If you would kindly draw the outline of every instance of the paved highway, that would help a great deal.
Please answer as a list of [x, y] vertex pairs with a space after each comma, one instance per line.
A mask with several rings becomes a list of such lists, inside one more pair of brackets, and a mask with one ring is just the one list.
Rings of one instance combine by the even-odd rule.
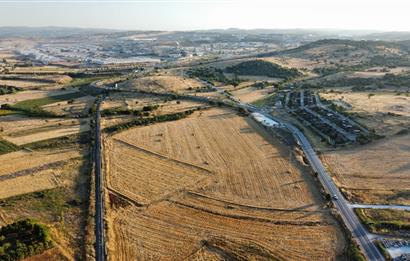
[[100, 121], [100, 109], [101, 99], [97, 103], [96, 111], [95, 124], [95, 139], [94, 150], [95, 172], [95, 206], [96, 210], [95, 217], [95, 230], [96, 242], [95, 246], [96, 254], [96, 261], [105, 261], [105, 253], [104, 220], [104, 205], [102, 173], [101, 152], [101, 144]]
[[352, 208], [350, 208], [347, 201], [343, 196], [325, 169], [316, 153], [310, 143], [302, 132], [297, 128], [291, 124], [282, 120], [275, 118], [256, 107], [255, 106], [243, 103], [239, 103], [239, 105], [251, 112], [258, 112], [268, 118], [280, 123], [288, 129], [293, 135], [303, 150], [314, 171], [318, 173], [318, 178], [326, 190], [331, 196], [335, 195], [338, 199], [333, 201], [335, 206], [342, 218], [345, 224], [357, 241], [363, 252], [369, 261], [378, 261], [384, 260], [384, 258], [372, 240], [372, 236], [363, 226], [354, 212]]

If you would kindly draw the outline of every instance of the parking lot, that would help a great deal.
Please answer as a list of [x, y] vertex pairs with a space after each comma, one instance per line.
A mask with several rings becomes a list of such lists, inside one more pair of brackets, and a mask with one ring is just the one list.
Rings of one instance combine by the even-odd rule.
[[381, 242], [387, 250], [391, 256], [393, 261], [410, 261], [410, 240], [389, 239], [382, 239]]

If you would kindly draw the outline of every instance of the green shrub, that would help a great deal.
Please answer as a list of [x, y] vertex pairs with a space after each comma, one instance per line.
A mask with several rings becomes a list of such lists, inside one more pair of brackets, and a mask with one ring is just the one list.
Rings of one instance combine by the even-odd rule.
[[53, 243], [46, 227], [30, 219], [24, 219], [0, 228], [0, 260], [20, 260], [33, 255], [39, 254], [48, 249], [53, 247]]

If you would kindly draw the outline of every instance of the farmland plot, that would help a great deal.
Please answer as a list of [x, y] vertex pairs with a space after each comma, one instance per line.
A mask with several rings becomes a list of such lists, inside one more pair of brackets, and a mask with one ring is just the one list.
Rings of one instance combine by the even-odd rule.
[[63, 95], [76, 92], [76, 90], [57, 90], [53, 91], [43, 90], [26, 90], [28, 91], [23, 91], [11, 94], [1, 95], [0, 96], [0, 104], [12, 104], [23, 101], [28, 100], [38, 99], [48, 97]]
[[51, 119], [45, 119], [28, 117], [21, 115], [2, 116], [2, 125], [3, 131], [0, 135], [6, 140], [17, 145], [22, 145], [44, 140], [55, 138], [78, 133], [88, 131], [90, 130], [89, 121], [88, 119], [59, 119], [55, 118]]
[[352, 200], [367, 203], [374, 203], [378, 204], [385, 203], [410, 204], [410, 168], [409, 164], [410, 152], [410, 135], [403, 135], [383, 140], [364, 146], [347, 150], [330, 152], [325, 153], [323, 157], [324, 161], [333, 175], [339, 186], [346, 190]]
[[[212, 109], [195, 113], [186, 119], [134, 128], [108, 137], [105, 143], [108, 191], [110, 195], [109, 226], [109, 254], [116, 260], [206, 260], [211, 257], [219, 260], [227, 256], [245, 259], [268, 260], [282, 259], [297, 260], [326, 260], [334, 258], [343, 251], [343, 238], [334, 221], [321, 206], [320, 196], [309, 177], [289, 158], [289, 152], [274, 140], [270, 140], [267, 134], [250, 120], [238, 116], [230, 110]], [[114, 199], [118, 197], [129, 203], [117, 205]]]
[[92, 106], [94, 102], [95, 98], [95, 97], [87, 95], [79, 98], [67, 101], [63, 101], [50, 104], [41, 107], [46, 111], [48, 111], [60, 116], [69, 115], [76, 115], [87, 114], [89, 110]]
[[29, 169], [35, 169], [42, 166], [47, 166], [47, 164], [51, 164], [59, 161], [63, 161], [81, 156], [80, 152], [76, 150], [67, 150], [36, 152], [31, 152], [23, 150], [11, 153], [5, 154], [0, 156], [0, 165], [2, 166], [0, 169], [0, 178], [4, 176], [11, 175], [15, 173]]

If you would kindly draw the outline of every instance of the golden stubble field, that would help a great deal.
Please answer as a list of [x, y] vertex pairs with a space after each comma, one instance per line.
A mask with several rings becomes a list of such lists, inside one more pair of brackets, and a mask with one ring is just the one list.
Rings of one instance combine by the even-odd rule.
[[383, 203], [410, 204], [410, 166], [409, 162], [410, 154], [410, 135], [402, 135], [378, 141], [371, 144], [355, 148], [340, 151], [328, 152], [324, 153], [322, 158], [340, 187], [344, 189], [353, 201], [379, 204]]
[[333, 259], [343, 252], [344, 239], [327, 210], [322, 208], [321, 198], [310, 177], [299, 168], [290, 158], [289, 151], [273, 140], [250, 120], [239, 116], [230, 110], [210, 109], [196, 113], [185, 119], [134, 128], [106, 138], [105, 147], [106, 184], [109, 197], [108, 223], [109, 251], [111, 260], [220, 260], [228, 257], [243, 260], [326, 260]]

